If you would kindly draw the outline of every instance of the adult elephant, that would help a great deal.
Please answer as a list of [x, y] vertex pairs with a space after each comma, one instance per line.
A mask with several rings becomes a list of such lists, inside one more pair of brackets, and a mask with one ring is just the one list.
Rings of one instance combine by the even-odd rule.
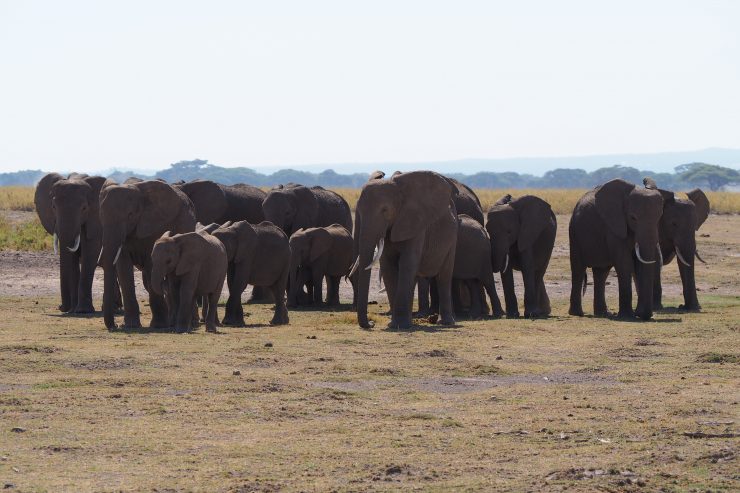
[[638, 296], [637, 309], [633, 311], [631, 283], [637, 261], [645, 265], [655, 264], [660, 257], [658, 228], [663, 209], [663, 198], [657, 190], [646, 189], [620, 179], [614, 179], [584, 194], [576, 204], [569, 226], [571, 271], [572, 281], [569, 314], [582, 317], [582, 291], [585, 287], [587, 266], [592, 268], [594, 291], [594, 316], [608, 316], [605, 298], [606, 279], [612, 266], [617, 272], [619, 288], [619, 318], [631, 318], [637, 316], [646, 320], [653, 316], [653, 288], [655, 269], [651, 268], [640, 269], [637, 274]]
[[[684, 303], [678, 308], [690, 311], [699, 311], [701, 307], [698, 300], [695, 281], [695, 266], [694, 257], [703, 262], [699, 255], [696, 245], [695, 233], [707, 219], [710, 209], [710, 204], [708, 199], [701, 189], [695, 189], [687, 192], [688, 199], [676, 198], [674, 192], [659, 189], [652, 179], [646, 178], [644, 182], [646, 188], [658, 190], [663, 197], [664, 202], [662, 214], [659, 225], [659, 242], [664, 266], [676, 258], [682, 283]], [[655, 279], [653, 293], [653, 303], [656, 308], [662, 308], [662, 295], [661, 272], [660, 266], [656, 266]]]
[[540, 198], [530, 195], [513, 198], [508, 193], [488, 210], [486, 228], [490, 239], [493, 271], [501, 273], [507, 317], [519, 317], [518, 304], [514, 289], [513, 270], [521, 271], [524, 284], [524, 317], [536, 317], [549, 315], [551, 311], [550, 301], [545, 288], [544, 278], [554, 245], [557, 227], [556, 217], [548, 203]]
[[[371, 267], [379, 257], [382, 276], [386, 287], [391, 310], [390, 328], [409, 328], [412, 322], [411, 315], [414, 283], [417, 277], [437, 277], [441, 323], [447, 325], [454, 324], [450, 286], [453, 272], [457, 237], [458, 220], [452, 200], [457, 192], [455, 185], [441, 175], [428, 171], [415, 171], [394, 176], [389, 179], [373, 177], [364, 185], [356, 206], [356, 225], [355, 232], [357, 257], [351, 273], [358, 272], [357, 312], [359, 325], [365, 329], [374, 326], [367, 318], [367, 306]], [[379, 248], [374, 256], [376, 244]]]
[[99, 210], [102, 227], [102, 248], [99, 261], [104, 270], [104, 290], [103, 309], [105, 325], [108, 329], [115, 328], [114, 311], [114, 280], [117, 274], [121, 289], [124, 309], [124, 328], [141, 328], [139, 308], [135, 292], [133, 270], [134, 265], [141, 270], [145, 288], [148, 292], [152, 314], [151, 327], [169, 327], [167, 306], [163, 297], [151, 288], [152, 250], [154, 243], [168, 230], [174, 234], [194, 231], [196, 222], [192, 202], [183, 192], [161, 181], [149, 180], [120, 185], [108, 181], [101, 190]]
[[102, 232], [98, 211], [100, 191], [105, 181], [105, 177], [73, 174], [66, 178], [56, 173], [49, 173], [40, 180], [35, 190], [34, 204], [41, 223], [47, 232], [54, 236], [54, 248], [60, 259], [60, 286], [61, 298], [60, 311], [74, 313], [94, 313], [92, 298], [92, 283], [101, 246]]
[[197, 221], [203, 224], [217, 223], [222, 224], [228, 221], [238, 221], [245, 220], [252, 224], [258, 224], [265, 219], [262, 208], [262, 204], [267, 194], [259, 188], [247, 184], [224, 185], [208, 180], [195, 180], [190, 182], [174, 185], [185, 193], [193, 203]]
[[340, 195], [319, 186], [309, 187], [293, 184], [279, 186], [269, 191], [262, 203], [265, 219], [282, 229], [289, 237], [299, 229], [316, 227], [329, 226], [335, 223], [345, 227], [348, 231], [352, 231], [352, 219], [349, 205]]

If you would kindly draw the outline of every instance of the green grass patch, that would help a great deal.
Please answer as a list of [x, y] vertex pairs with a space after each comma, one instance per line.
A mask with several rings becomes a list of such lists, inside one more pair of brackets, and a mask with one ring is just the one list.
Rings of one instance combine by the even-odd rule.
[[16, 223], [12, 223], [0, 215], [0, 251], [9, 250], [32, 251], [38, 251], [47, 250], [52, 248], [53, 239], [46, 231], [37, 218], [28, 222]]

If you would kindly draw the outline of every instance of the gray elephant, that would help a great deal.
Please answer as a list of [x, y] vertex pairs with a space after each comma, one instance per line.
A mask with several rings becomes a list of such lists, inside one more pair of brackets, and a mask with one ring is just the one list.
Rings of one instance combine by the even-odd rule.
[[282, 230], [268, 221], [253, 225], [244, 220], [233, 223], [226, 223], [212, 233], [222, 242], [226, 250], [228, 262], [227, 279], [229, 290], [229, 296], [226, 306], [226, 312], [222, 322], [225, 325], [245, 326], [241, 297], [248, 284], [269, 288], [276, 302], [272, 325], [289, 324], [288, 312], [285, 303], [285, 292], [288, 279], [291, 254], [288, 238]]
[[[687, 192], [688, 199], [676, 198], [674, 192], [658, 189], [653, 179], [644, 179], [646, 188], [657, 189], [663, 197], [664, 202], [662, 214], [659, 225], [659, 240], [663, 265], [668, 265], [675, 257], [682, 282], [684, 303], [678, 308], [689, 311], [699, 311], [701, 307], [698, 300], [695, 281], [694, 257], [703, 262], [697, 250], [695, 234], [708, 217], [710, 209], [710, 204], [708, 199], [701, 189], [695, 189]], [[654, 307], [658, 309], [663, 308], [662, 301], [661, 266], [656, 266], [655, 279], [653, 291], [653, 299]]]
[[107, 328], [115, 328], [114, 311], [114, 281], [117, 275], [120, 284], [124, 308], [124, 327], [137, 328], [141, 326], [139, 308], [135, 291], [133, 267], [138, 267], [141, 271], [145, 288], [148, 292], [152, 314], [151, 327], [169, 328], [169, 320], [166, 302], [162, 296], [151, 289], [151, 253], [155, 242], [168, 230], [175, 234], [194, 231], [196, 222], [192, 202], [183, 192], [157, 180], [149, 180], [120, 185], [108, 181], [101, 189], [99, 211], [103, 231], [102, 248], [98, 263], [104, 268], [104, 294], [103, 305], [104, 321]]
[[614, 179], [584, 194], [575, 206], [569, 227], [571, 272], [572, 278], [569, 314], [583, 317], [582, 297], [586, 284], [586, 268], [591, 266], [593, 274], [595, 316], [608, 316], [608, 311], [605, 298], [606, 279], [611, 268], [615, 267], [619, 286], [619, 318], [631, 318], [636, 315], [644, 320], [651, 319], [653, 312], [653, 289], [655, 269], [640, 269], [637, 276], [638, 298], [636, 311], [632, 306], [632, 281], [636, 261], [648, 266], [660, 260], [658, 228], [663, 209], [663, 199], [657, 190], [646, 189], [620, 179]]
[[556, 217], [548, 203], [537, 197], [529, 195], [515, 198], [507, 194], [488, 210], [486, 228], [490, 238], [493, 270], [501, 273], [507, 317], [519, 317], [518, 303], [514, 288], [513, 270], [521, 271], [524, 284], [524, 317], [537, 317], [548, 316], [552, 311], [544, 282], [544, 278], [551, 256], [555, 241], [557, 226]]
[[92, 297], [92, 284], [101, 246], [102, 230], [98, 212], [100, 191], [105, 181], [104, 177], [72, 174], [67, 179], [56, 173], [49, 173], [40, 180], [34, 193], [34, 204], [41, 223], [48, 233], [54, 235], [54, 248], [60, 258], [60, 281], [61, 303], [58, 309], [63, 312], [80, 313], [94, 313]]
[[289, 236], [301, 228], [328, 226], [335, 223], [344, 226], [348, 231], [352, 231], [352, 220], [350, 207], [340, 195], [318, 186], [310, 187], [294, 184], [278, 186], [269, 191], [262, 203], [265, 219], [281, 229]]
[[300, 279], [302, 269], [308, 269], [312, 277], [313, 293], [313, 303], [317, 305], [322, 303], [322, 290], [323, 278], [327, 279], [327, 290], [326, 303], [331, 306], [339, 305], [339, 284], [342, 276], [346, 276], [349, 272], [353, 261], [353, 239], [350, 233], [343, 225], [333, 224], [329, 226], [301, 229], [292, 234], [289, 241], [291, 250], [290, 285], [288, 300], [290, 306], [295, 306], [299, 304], [299, 293], [302, 283]]
[[436, 277], [439, 297], [441, 323], [447, 325], [454, 324], [450, 286], [453, 273], [458, 223], [453, 201], [454, 195], [458, 193], [454, 184], [441, 175], [428, 171], [415, 171], [394, 176], [389, 179], [373, 178], [364, 185], [356, 206], [356, 250], [358, 254], [349, 277], [358, 272], [357, 312], [359, 325], [365, 329], [373, 326], [367, 315], [367, 306], [371, 267], [379, 258], [382, 277], [386, 287], [391, 310], [390, 328], [409, 328], [412, 323], [411, 315], [414, 283], [417, 277]]
[[[491, 246], [488, 234], [481, 224], [476, 220], [464, 214], [459, 214], [459, 220], [456, 251], [453, 274], [453, 280], [461, 281], [460, 286], [466, 286], [469, 293], [470, 303], [469, 316], [474, 319], [488, 314], [488, 306], [483, 295], [481, 297], [481, 285], [485, 290], [491, 301], [494, 316], [500, 317], [503, 313], [500, 301], [496, 292], [491, 259]], [[453, 302], [457, 299], [453, 291]]]
[[151, 255], [152, 268], [151, 279], [151, 289], [160, 296], [164, 294], [164, 285], [167, 281], [166, 291], [170, 315], [170, 324], [176, 332], [191, 331], [195, 322], [193, 316], [196, 297], [203, 297], [203, 307], [206, 332], [216, 332], [217, 308], [227, 270], [227, 258], [224, 245], [217, 239], [203, 230], [201, 231], [173, 235], [168, 231], [154, 243]]
[[195, 180], [190, 182], [174, 185], [185, 193], [193, 203], [197, 221], [203, 224], [215, 223], [222, 224], [228, 221], [236, 221], [245, 220], [253, 224], [261, 223], [265, 219], [262, 207], [262, 203], [267, 194], [259, 188], [247, 184], [224, 185], [208, 180]]
[[[484, 217], [480, 200], [471, 188], [455, 179], [446, 177], [456, 188], [458, 193], [454, 196], [453, 200], [458, 215], [464, 214], [472, 218], [482, 226], [484, 225]], [[417, 279], [418, 293], [419, 316], [425, 316], [438, 310], [438, 300], [436, 296], [436, 287], [433, 280], [421, 277]], [[469, 289], [474, 283], [459, 283], [453, 279], [453, 303], [460, 298], [459, 294], [465, 294], [464, 291]], [[488, 312], [488, 307], [485, 301], [485, 291], [481, 284], [477, 283], [477, 294], [472, 293], [468, 296], [482, 301], [482, 311]], [[373, 177], [382, 179], [384, 173], [377, 171]], [[393, 176], [401, 174], [398, 170]]]

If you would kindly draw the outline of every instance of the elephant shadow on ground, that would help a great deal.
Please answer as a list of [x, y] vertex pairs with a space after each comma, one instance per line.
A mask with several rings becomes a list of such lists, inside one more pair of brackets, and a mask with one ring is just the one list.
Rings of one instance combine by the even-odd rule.
[[345, 304], [335, 305], [330, 306], [325, 304], [319, 305], [302, 305], [294, 307], [289, 307], [290, 312], [352, 312], [357, 311], [350, 302]]
[[463, 326], [459, 324], [449, 325], [436, 325], [418, 324], [416, 323], [407, 328], [393, 328], [387, 327], [383, 329], [388, 332], [401, 333], [421, 332], [432, 333], [438, 333], [461, 328]]

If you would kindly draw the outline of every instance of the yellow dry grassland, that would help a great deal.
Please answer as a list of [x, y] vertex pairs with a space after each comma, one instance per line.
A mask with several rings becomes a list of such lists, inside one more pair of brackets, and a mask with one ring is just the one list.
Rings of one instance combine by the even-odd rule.
[[16, 186], [4, 186], [0, 188], [0, 210], [29, 211], [35, 211], [34, 200], [34, 187]]

